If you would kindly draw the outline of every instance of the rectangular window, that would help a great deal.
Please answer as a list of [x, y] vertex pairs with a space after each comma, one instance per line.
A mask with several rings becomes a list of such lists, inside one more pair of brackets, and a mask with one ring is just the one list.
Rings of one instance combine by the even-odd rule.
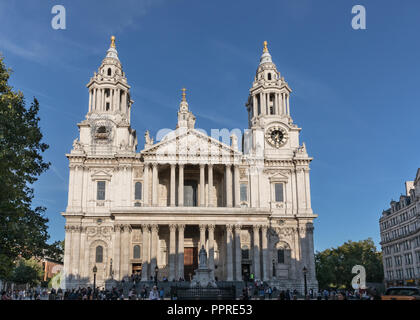
[[240, 199], [241, 203], [242, 201], [246, 202], [247, 200], [247, 184], [241, 184], [240, 187]]
[[142, 198], [142, 183], [140, 182], [136, 182], [135, 185], [135, 200], [141, 200]]
[[278, 202], [283, 202], [283, 184], [281, 183], [276, 183], [275, 186], [275, 201]]
[[105, 181], [98, 181], [97, 184], [97, 200], [105, 200]]
[[280, 264], [284, 264], [285, 258], [285, 253], [284, 249], [279, 249], [278, 252], [278, 263]]

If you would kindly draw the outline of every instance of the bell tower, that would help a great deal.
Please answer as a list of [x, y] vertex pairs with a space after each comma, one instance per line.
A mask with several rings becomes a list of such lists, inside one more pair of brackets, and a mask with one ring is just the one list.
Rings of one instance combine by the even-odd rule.
[[76, 141], [79, 148], [82, 146], [86, 152], [97, 153], [135, 152], [137, 143], [136, 132], [130, 127], [130, 119], [131, 109], [133, 102], [130, 96], [130, 87], [118, 56], [115, 41], [115, 36], [112, 36], [110, 46], [97, 72], [95, 72], [87, 85], [89, 92], [89, 105], [85, 120], [78, 124], [80, 131], [80, 142]]
[[288, 84], [282, 76], [273, 62], [268, 47], [267, 41], [263, 42], [263, 50], [253, 83], [249, 91], [249, 96], [246, 105], [245, 104], [248, 114], [248, 124], [249, 128], [244, 147], [245, 152], [249, 154], [253, 154], [261, 156], [266, 155], [277, 157], [282, 154], [290, 156], [295, 149], [299, 147], [298, 136], [299, 132], [290, 115], [290, 107], [289, 103], [290, 95], [292, 91]]
[[270, 122], [274, 120], [287, 122], [290, 117], [289, 98], [291, 91], [292, 91], [278, 70], [273, 62], [267, 46], [267, 41], [264, 41], [263, 46], [263, 51], [250, 92], [250, 94], [246, 106], [249, 117], [249, 127], [255, 127], [255, 126], [263, 128]]

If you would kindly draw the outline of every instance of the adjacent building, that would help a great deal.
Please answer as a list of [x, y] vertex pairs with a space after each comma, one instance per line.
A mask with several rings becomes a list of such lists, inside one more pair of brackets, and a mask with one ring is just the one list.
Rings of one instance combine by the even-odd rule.
[[[308, 156], [305, 144], [299, 141], [300, 128], [292, 121], [290, 101], [291, 89], [276, 67], [265, 43], [245, 108], [236, 112], [248, 112], [248, 128], [239, 139], [234, 133], [227, 142], [208, 135], [195, 127], [196, 119], [187, 101], [186, 89], [183, 89], [178, 111], [174, 116], [174, 130], [165, 135], [160, 141], [155, 141], [146, 130], [143, 147], [137, 152], [138, 135], [131, 125], [131, 114], [133, 107], [129, 85], [117, 53], [114, 36], [105, 58], [87, 85], [89, 96], [86, 118], [78, 124], [80, 134], [68, 156], [70, 169], [68, 204], [62, 215], [66, 218], [65, 253], [64, 260], [65, 284], [68, 288], [92, 284], [95, 275], [98, 286], [106, 285], [108, 281], [119, 281], [137, 272], [143, 282], [155, 276], [159, 278], [191, 280], [198, 263], [198, 251], [203, 245], [208, 255], [208, 264], [214, 279], [221, 281], [241, 281], [252, 273], [255, 277], [282, 288], [303, 290], [305, 269], [308, 288], [317, 289], [314, 260], [313, 221], [317, 216], [312, 212], [309, 174], [312, 158]], [[160, 118], [160, 112], [139, 105], [138, 113], [149, 112]]]
[[418, 169], [415, 180], [405, 182], [405, 188], [406, 190], [405, 195], [401, 195], [398, 201], [391, 201], [389, 209], [383, 211], [380, 221], [381, 245], [382, 247], [385, 283], [387, 286], [398, 285], [420, 285], [420, 169]]

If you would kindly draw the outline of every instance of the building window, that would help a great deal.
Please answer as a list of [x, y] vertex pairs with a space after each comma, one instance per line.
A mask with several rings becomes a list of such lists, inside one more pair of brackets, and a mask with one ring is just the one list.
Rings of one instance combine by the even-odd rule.
[[268, 73], [268, 80], [272, 80], [272, 76], [271, 73]]
[[97, 184], [97, 200], [105, 200], [105, 181], [98, 181]]
[[275, 186], [275, 201], [278, 202], [282, 202], [284, 201], [283, 196], [283, 183], [276, 183]]
[[242, 260], [248, 260], [249, 258], [249, 248], [245, 245], [244, 247], [243, 245], [241, 252], [242, 256]]
[[246, 202], [247, 200], [247, 184], [241, 184], [240, 187], [240, 199], [241, 203], [242, 201]]
[[142, 198], [142, 183], [140, 182], [136, 182], [135, 185], [135, 200], [141, 200]]
[[140, 247], [139, 245], [135, 245], [133, 248], [133, 259], [140, 259]]
[[111, 76], [111, 68], [108, 68], [108, 76]]
[[96, 263], [102, 263], [103, 261], [103, 247], [101, 246], [97, 246], [96, 249], [96, 260], [95, 258]]
[[277, 262], [280, 264], [284, 264], [285, 262], [285, 250], [283, 249], [278, 249], [277, 252], [277, 259], [278, 257]]

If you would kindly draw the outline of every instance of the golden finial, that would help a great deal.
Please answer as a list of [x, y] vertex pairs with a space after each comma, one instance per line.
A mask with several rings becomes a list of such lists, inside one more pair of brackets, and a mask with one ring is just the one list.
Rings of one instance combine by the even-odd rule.
[[186, 89], [184, 88], [182, 88], [182, 101], [186, 101]]
[[268, 52], [267, 43], [268, 45], [267, 41], [264, 41], [263, 43], [264, 47], [263, 50], [264, 54], [266, 52]]
[[115, 36], [111, 36], [111, 42], [110, 47], [115, 48]]

